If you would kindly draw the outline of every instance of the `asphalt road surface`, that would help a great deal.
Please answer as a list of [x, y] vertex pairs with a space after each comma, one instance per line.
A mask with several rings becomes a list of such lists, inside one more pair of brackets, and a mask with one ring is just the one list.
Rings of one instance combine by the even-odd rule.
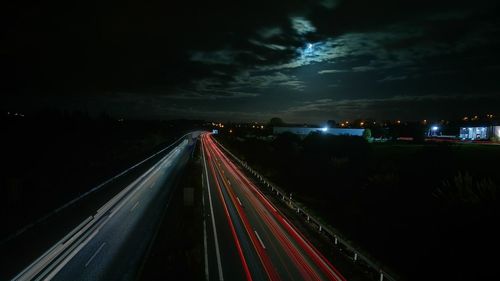
[[189, 158], [190, 152], [190, 146], [188, 140], [184, 140], [158, 162], [99, 209], [94, 215], [89, 217], [35, 261], [16, 276], [13, 280], [130, 280], [134, 279], [164, 209], [168, 203], [168, 199], [172, 191], [171, 179], [185, 164]]
[[211, 134], [206, 133], [201, 136], [204, 167], [204, 196], [205, 223], [204, 239], [206, 247], [205, 254], [206, 263], [205, 270], [209, 280], [346, 280], [335, 268], [264, 196], [258, 189], [224, 153], [213, 141]]

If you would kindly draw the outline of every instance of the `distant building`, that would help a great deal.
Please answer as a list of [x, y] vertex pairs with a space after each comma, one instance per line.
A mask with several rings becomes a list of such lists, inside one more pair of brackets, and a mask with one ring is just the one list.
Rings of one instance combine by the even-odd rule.
[[364, 130], [366, 129], [350, 129], [338, 128], [334, 128], [302, 127], [274, 127], [273, 132], [275, 135], [283, 133], [288, 132], [299, 135], [304, 136], [314, 132], [331, 135], [337, 135], [358, 136], [363, 136]]
[[460, 135], [460, 139], [467, 140], [488, 140], [494, 137], [495, 138], [500, 139], [500, 126], [482, 126], [480, 127], [461, 127], [459, 137]]

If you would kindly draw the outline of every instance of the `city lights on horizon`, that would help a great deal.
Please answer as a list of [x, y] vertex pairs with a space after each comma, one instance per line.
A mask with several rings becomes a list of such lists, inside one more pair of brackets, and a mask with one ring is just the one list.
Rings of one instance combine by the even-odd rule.
[[[345, 119], [338, 122], [333, 121], [333, 125], [319, 126], [322, 130], [332, 128], [365, 128], [399, 126], [406, 126], [412, 124], [419, 124], [425, 126], [430, 130], [437, 130], [433, 127], [437, 125], [440, 131], [444, 125], [445, 126], [451, 124], [454, 122], [467, 122], [471, 121], [478, 122], [494, 122], [498, 119], [496, 115], [492, 113], [485, 114], [463, 115], [456, 119], [438, 119], [428, 118], [417, 120], [410, 120], [399, 118], [379, 120], [375, 120], [371, 118], [361, 119]], [[235, 132], [234, 128], [247, 128], [259, 130], [262, 130], [266, 128], [268, 123], [267, 121], [252, 121], [240, 122], [228, 121], [224, 122], [216, 121], [208, 123], [208, 124], [218, 128], [227, 128], [228, 131]], [[296, 122], [285, 122], [284, 126], [298, 125], [306, 127], [315, 126], [315, 123]], [[320, 123], [321, 124], [330, 123], [328, 122]]]

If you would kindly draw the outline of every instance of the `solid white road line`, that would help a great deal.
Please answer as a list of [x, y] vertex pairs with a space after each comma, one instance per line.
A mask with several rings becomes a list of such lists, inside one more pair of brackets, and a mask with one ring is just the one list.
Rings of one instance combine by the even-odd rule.
[[[203, 225], [204, 245], [205, 265], [205, 280], [208, 281], [209, 281], [209, 272], [208, 255], [208, 251], [207, 246], [208, 242], [207, 241], [206, 222], [205, 215], [203, 215]], [[203, 212], [204, 214], [206, 209], [205, 203], [205, 199], [203, 189], [202, 190], [202, 204]], [[203, 174], [202, 173], [201, 178], [202, 188], [203, 186], [204, 179], [203, 178]]]
[[165, 161], [170, 161], [173, 157], [174, 154], [171, 155], [169, 153], [168, 155], [163, 158], [165, 159], [160, 160], [150, 171], [148, 175], [144, 174], [141, 176], [141, 180], [142, 180], [141, 184], [136, 186], [127, 197], [122, 198], [118, 199], [123, 201], [116, 207], [112, 211], [109, 216], [110, 218], [114, 216], [114, 214], [118, 212], [128, 201], [131, 198], [150, 181], [150, 180], [157, 172], [161, 170], [161, 163]]
[[96, 230], [68, 256], [53, 270], [50, 273], [44, 280], [45, 281], [51, 280], [58, 273], [82, 248], [86, 246], [91, 239], [96, 235], [97, 235], [98, 231]]
[[202, 152], [204, 163], [205, 172], [207, 185], [208, 187], [209, 204], [211, 213], [212, 223], [214, 236], [216, 255], [218, 267], [219, 276], [219, 280], [224, 280], [221, 262], [219, 246], [217, 233], [215, 223], [215, 218], [213, 210], [212, 200], [211, 193], [210, 189], [211, 190], [209, 182], [208, 173], [205, 155], [204, 150], [202, 144]]
[[[144, 173], [137, 179], [109, 201], [96, 212], [99, 214], [105, 213], [113, 205], [118, 201], [122, 200], [126, 193], [130, 190], [134, 188], [141, 188], [144, 184], [148, 182], [154, 174], [155, 175], [161, 168], [161, 163], [164, 163], [166, 161], [171, 161], [172, 156], [175, 154], [171, 151], [161, 159], [152, 167]], [[137, 184], [142, 182], [142, 184], [138, 187]]]
[[106, 242], [103, 242], [99, 248], [97, 250], [90, 258], [86, 263], [85, 266], [86, 268], [97, 255], [102, 249], [105, 246]]
[[[67, 257], [43, 280], [51, 280], [70, 260], [90, 241], [99, 231], [113, 216], [116, 213], [141, 189], [145, 182], [148, 182], [153, 173], [154, 175], [159, 169], [158, 165], [156, 169], [153, 167], [150, 175], [146, 177], [146, 178], [141, 185], [135, 187], [130, 194], [125, 197], [119, 199], [121, 202], [100, 225], [91, 235], [89, 238], [88, 238], [81, 244]], [[163, 161], [166, 161], [171, 157], [167, 155]], [[138, 201], [131, 211], [135, 208], [139, 201]], [[145, 174], [140, 177], [144, 178]]]
[[309, 251], [313, 253], [317, 259], [319, 259], [324, 266], [338, 279], [336, 280], [342, 280], [342, 278], [331, 268], [329, 264], [327, 264], [323, 258], [319, 255], [317, 250], [314, 248], [312, 248], [310, 244], [304, 239], [302, 235], [297, 232], [294, 227], [293, 227], [282, 217], [281, 216], [281, 221], [287, 225], [290, 230], [294, 232], [294, 236], [300, 238], [302, 244], [306, 246], [309, 250]]
[[[177, 155], [181, 147], [183, 147], [187, 144], [186, 140], [177, 146], [181, 146], [170, 152], [127, 187], [101, 207], [97, 212], [95, 217], [92, 216], [88, 218], [52, 247], [15, 277], [13, 280], [27, 280], [34, 274], [36, 274], [45, 268], [48, 262], [53, 260], [55, 256], [62, 251], [67, 251], [66, 246], [76, 239], [80, 237], [84, 231], [88, 230], [93, 224], [88, 221], [97, 221], [111, 206], [118, 201], [122, 201], [122, 204], [113, 210], [109, 217], [104, 220], [94, 233], [67, 256], [44, 280], [49, 280], [54, 277], [69, 260], [77, 254], [99, 231], [114, 214], [147, 182], [151, 179], [153, 175], [161, 169], [163, 164], [166, 162], [170, 165], [171, 159]], [[135, 188], [130, 195], [124, 198], [126, 193], [133, 188]], [[113, 178], [116, 178], [127, 172], [125, 171]], [[137, 164], [138, 165], [154, 156], [154, 155]], [[135, 185], [143, 180], [143, 184], [136, 186]], [[155, 154], [156, 155], [168, 148], [168, 147]], [[106, 183], [112, 179], [110, 180], [100, 185], [102, 185]], [[131, 211], [136, 207], [135, 205]]]

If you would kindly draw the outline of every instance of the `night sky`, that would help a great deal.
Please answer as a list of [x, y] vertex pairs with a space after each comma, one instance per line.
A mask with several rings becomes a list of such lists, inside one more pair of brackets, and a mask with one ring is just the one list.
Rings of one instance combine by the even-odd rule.
[[380, 119], [419, 119], [450, 118], [472, 114], [500, 113], [500, 22], [498, 1], [356, 0], [277, 1], [263, 0], [241, 1], [174, 1], [156, 0], [133, 0], [129, 1], [65, 1], [33, 3], [13, 0], [2, 12], [2, 33], [1, 56], [3, 108], [30, 111], [45, 107], [85, 110], [92, 113], [105, 111], [113, 116], [129, 118], [202, 118], [222, 120], [267, 120], [276, 115], [290, 122], [319, 122], [329, 119], [375, 118]]

